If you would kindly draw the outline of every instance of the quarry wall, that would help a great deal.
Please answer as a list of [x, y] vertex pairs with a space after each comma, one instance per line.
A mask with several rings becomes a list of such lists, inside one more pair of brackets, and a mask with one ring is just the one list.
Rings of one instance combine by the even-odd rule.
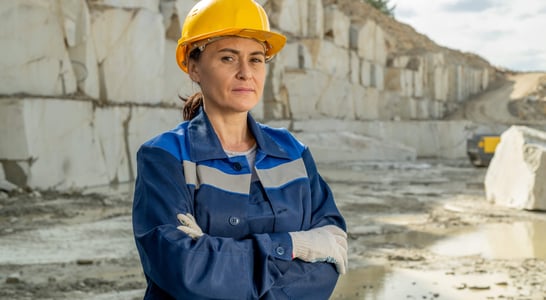
[[[174, 127], [182, 121], [180, 96], [189, 96], [199, 90], [176, 65], [174, 53], [184, 18], [197, 0], [84, 0], [65, 1], [19, 0], [0, 3], [0, 109], [0, 181], [3, 188], [26, 187], [34, 189], [79, 189], [85, 187], [131, 181], [135, 178], [135, 154], [140, 144], [159, 133]], [[471, 97], [486, 90], [496, 80], [496, 69], [479, 57], [438, 46], [409, 27], [377, 12], [359, 1], [283, 0], [258, 1], [268, 10], [272, 29], [283, 33], [289, 38], [286, 47], [270, 64], [263, 100], [252, 112], [255, 118], [265, 123], [289, 128], [306, 143], [317, 148], [317, 159], [330, 161], [341, 155], [331, 146], [342, 145], [336, 150], [349, 154], [348, 159], [395, 160], [410, 160], [420, 156], [454, 158], [465, 156], [464, 140], [476, 125], [466, 121], [444, 121], [445, 116]]]

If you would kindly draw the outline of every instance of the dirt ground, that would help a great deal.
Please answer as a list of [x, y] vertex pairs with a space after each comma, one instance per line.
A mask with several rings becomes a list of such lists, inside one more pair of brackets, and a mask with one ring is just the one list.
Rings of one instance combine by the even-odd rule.
[[[546, 212], [520, 211], [502, 207], [486, 202], [483, 181], [487, 168], [473, 168], [466, 159], [456, 160], [419, 160], [412, 162], [350, 162], [318, 165], [322, 174], [332, 187], [339, 207], [348, 222], [349, 244], [349, 272], [341, 278], [331, 299], [368, 299], [381, 300], [404, 299], [438, 299], [451, 300], [493, 299], [546, 300]], [[0, 299], [88, 299], [105, 300], [142, 299], [145, 284], [131, 230], [131, 212], [132, 196], [131, 183], [116, 187], [100, 188], [74, 193], [44, 192], [0, 192]], [[546, 125], [546, 109], [541, 108], [545, 102], [546, 84], [543, 74], [513, 74], [499, 86], [469, 102], [450, 118], [467, 119], [483, 123]]]
[[[486, 169], [473, 168], [466, 160], [446, 161], [418, 161], [412, 162], [349, 162], [318, 166], [324, 177], [331, 185], [340, 209], [347, 220], [349, 231], [349, 272], [341, 278], [331, 299], [546, 299], [546, 235], [546, 213], [514, 210], [495, 206], [485, 202], [483, 184]], [[132, 237], [130, 218], [132, 195], [130, 184], [115, 189], [107, 188], [69, 194], [55, 193], [21, 193], [0, 195], [0, 299], [141, 299], [145, 285]]]
[[532, 126], [544, 126], [546, 123], [546, 73], [506, 73], [503, 78], [494, 83], [490, 90], [478, 95], [469, 101], [464, 103], [460, 110], [448, 118], [453, 119], [462, 119], [471, 120], [479, 123], [498, 124], [505, 124], [510, 125], [514, 124]]

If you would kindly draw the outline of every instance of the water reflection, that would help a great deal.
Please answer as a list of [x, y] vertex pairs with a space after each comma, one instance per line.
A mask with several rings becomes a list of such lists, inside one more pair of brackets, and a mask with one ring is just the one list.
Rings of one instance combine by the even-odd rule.
[[408, 248], [416, 248], [427, 249], [438, 255], [459, 257], [464, 256], [479, 255], [486, 259], [526, 259], [531, 258], [546, 259], [546, 221], [523, 221], [521, 222], [487, 224], [479, 226], [474, 226], [453, 230], [445, 229], [441, 231], [430, 232], [416, 231], [407, 231], [382, 235], [371, 236], [366, 238], [367, 244], [377, 247], [394, 246]]
[[[461, 300], [488, 299], [507, 299], [520, 295], [518, 289], [513, 285], [512, 280], [506, 273], [457, 274], [449, 270], [420, 270], [397, 268], [390, 268], [383, 266], [368, 266], [348, 271], [346, 275], [342, 276], [331, 299], [357, 300], [428, 299]], [[486, 259], [546, 259], [546, 221], [528, 221], [524, 222], [489, 224], [461, 229], [434, 233], [414, 231], [409, 231], [391, 234], [371, 236], [366, 238], [367, 244], [373, 247], [399, 247], [427, 249], [439, 255], [458, 257], [470, 255], [478, 255]]]
[[507, 283], [511, 279], [505, 274], [456, 275], [450, 272], [443, 270], [426, 271], [396, 268], [388, 269], [382, 266], [370, 266], [349, 271], [346, 275], [342, 276], [331, 299], [356, 300], [430, 299], [447, 300], [461, 300], [494, 299], [512, 297], [518, 295], [518, 289]]
[[480, 255], [487, 259], [524, 259], [529, 258], [546, 259], [546, 222], [542, 221], [537, 221], [533, 222], [521, 222], [511, 223], [489, 224], [476, 228], [472, 227], [450, 235], [446, 238], [438, 241], [428, 248], [433, 252], [442, 255], [453, 256]]

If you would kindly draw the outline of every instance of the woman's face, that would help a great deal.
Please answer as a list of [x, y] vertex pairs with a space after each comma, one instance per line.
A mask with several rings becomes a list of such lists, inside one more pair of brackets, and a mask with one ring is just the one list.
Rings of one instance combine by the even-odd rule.
[[206, 45], [198, 61], [190, 61], [189, 74], [193, 81], [198, 82], [204, 96], [206, 113], [217, 113], [228, 114], [246, 112], [253, 108], [261, 98], [264, 86], [266, 71], [264, 46], [260, 43], [251, 39], [235, 37], [226, 37]]

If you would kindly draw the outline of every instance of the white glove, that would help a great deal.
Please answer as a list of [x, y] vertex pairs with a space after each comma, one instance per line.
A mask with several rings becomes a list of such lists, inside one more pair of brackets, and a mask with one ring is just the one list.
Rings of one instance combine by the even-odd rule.
[[346, 272], [348, 262], [347, 257], [347, 250], [348, 246], [347, 241], [347, 235], [343, 230], [336, 226], [332, 225], [327, 225], [322, 227], [312, 229], [307, 231], [289, 232], [292, 239], [293, 253], [293, 257], [308, 262], [325, 262], [334, 263], [339, 274], [345, 274]]
[[195, 240], [199, 238], [203, 235], [203, 232], [199, 226], [196, 222], [195, 218], [189, 213], [184, 214], [177, 214], [178, 219], [182, 225], [177, 227], [177, 229], [182, 231], [190, 236], [191, 238]]

